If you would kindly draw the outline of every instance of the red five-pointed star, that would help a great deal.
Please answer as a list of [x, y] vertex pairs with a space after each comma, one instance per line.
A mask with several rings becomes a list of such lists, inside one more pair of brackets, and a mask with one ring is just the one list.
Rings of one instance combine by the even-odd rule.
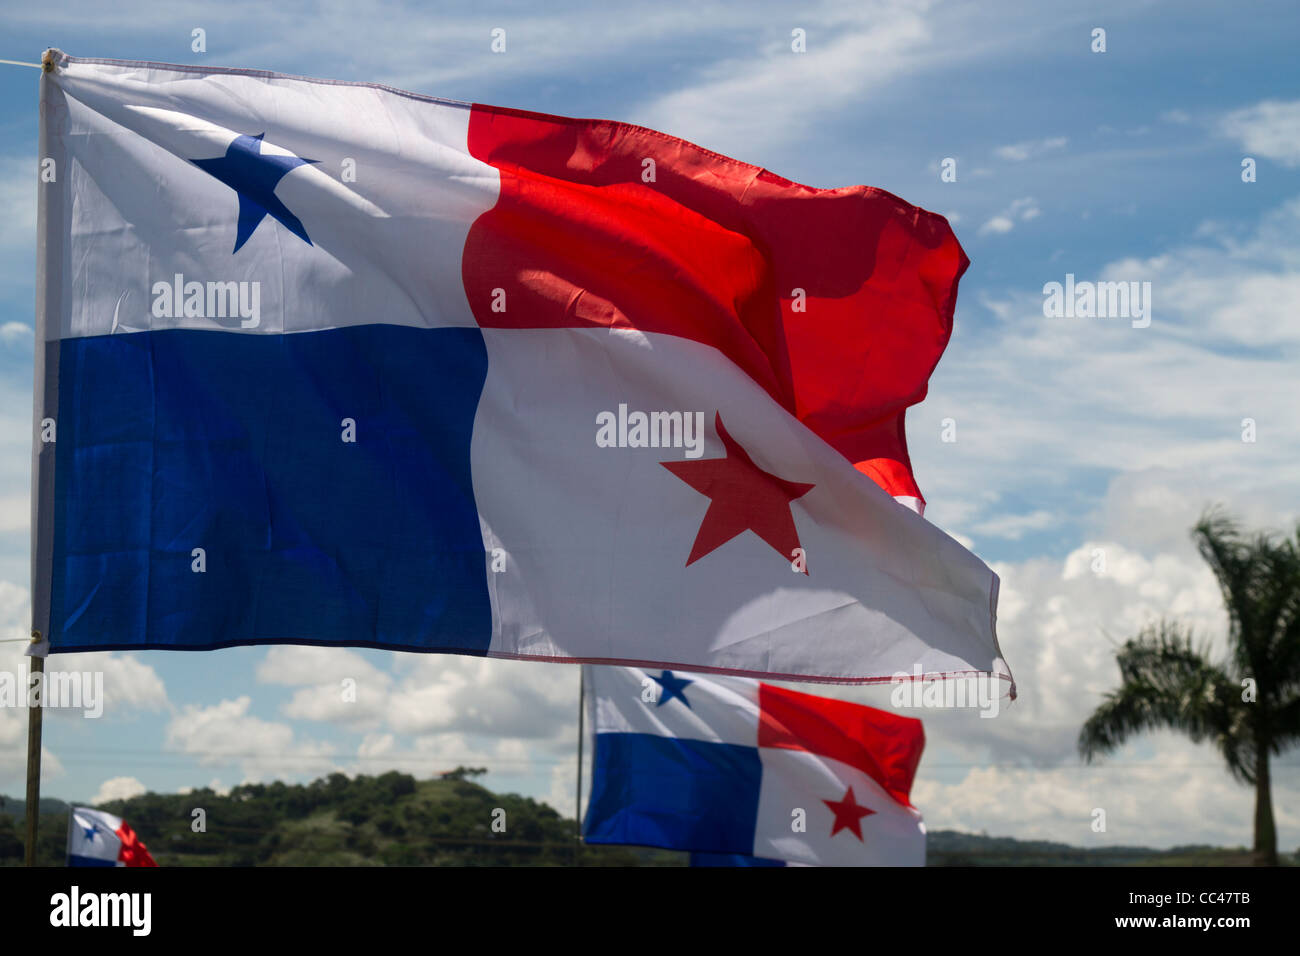
[[664, 462], [660, 463], [693, 488], [711, 499], [687, 562], [687, 567], [746, 530], [753, 531], [788, 560], [792, 560], [799, 541], [789, 503], [807, 493], [815, 485], [784, 480], [759, 468], [740, 445], [727, 432], [718, 413], [715, 420], [716, 428], [727, 452], [726, 458]]
[[841, 829], [849, 829], [862, 843], [861, 819], [877, 812], [857, 803], [852, 788], [850, 786], [841, 802], [822, 800], [833, 813], [835, 818], [831, 834], [833, 838]]

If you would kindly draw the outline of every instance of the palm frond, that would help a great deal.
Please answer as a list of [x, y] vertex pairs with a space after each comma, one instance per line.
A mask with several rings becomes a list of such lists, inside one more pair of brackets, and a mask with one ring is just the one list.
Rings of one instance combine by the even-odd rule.
[[1181, 730], [1194, 740], [1211, 742], [1223, 753], [1236, 776], [1249, 767], [1248, 753], [1239, 753], [1244, 726], [1252, 718], [1240, 699], [1240, 690], [1223, 668], [1209, 660], [1208, 648], [1195, 646], [1190, 631], [1173, 622], [1161, 621], [1145, 628], [1121, 647], [1116, 656], [1121, 676], [1120, 688], [1108, 694], [1081, 729], [1077, 745], [1084, 759], [1090, 761], [1121, 746], [1130, 737], [1144, 731], [1162, 728]]
[[1238, 524], [1219, 508], [1207, 510], [1192, 532], [1195, 542], [1220, 585], [1229, 621], [1228, 643], [1239, 674], [1256, 679], [1261, 703], [1269, 707], [1271, 698], [1289, 683], [1300, 680], [1300, 534], [1296, 540], [1279, 540], [1265, 532], [1247, 538]]
[[1293, 693], [1283, 700], [1273, 712], [1270, 730], [1272, 731], [1271, 752], [1278, 754], [1300, 743], [1300, 693]]

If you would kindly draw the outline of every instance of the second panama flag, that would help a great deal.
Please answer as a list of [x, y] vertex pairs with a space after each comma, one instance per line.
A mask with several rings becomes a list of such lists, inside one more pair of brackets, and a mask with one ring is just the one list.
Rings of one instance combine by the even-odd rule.
[[631, 668], [595, 667], [586, 672], [594, 716], [592, 786], [583, 831], [586, 842], [641, 845], [745, 857], [745, 863], [780, 861], [816, 865], [924, 865], [925, 833], [920, 812], [910, 803], [911, 786], [925, 744], [921, 721], [851, 702], [807, 694], [751, 680]]
[[42, 80], [41, 151], [59, 172], [40, 189], [33, 622], [54, 652], [123, 648], [207, 649], [241, 644], [311, 643], [552, 660], [641, 663], [832, 680], [886, 680], [894, 673], [1009, 675], [995, 639], [996, 575], [956, 541], [924, 520], [905, 445], [903, 411], [919, 400], [949, 338], [958, 280], [968, 262], [945, 220], [874, 188], [812, 189], [647, 128], [443, 101], [373, 85], [309, 80], [261, 72], [75, 58], [53, 51]]

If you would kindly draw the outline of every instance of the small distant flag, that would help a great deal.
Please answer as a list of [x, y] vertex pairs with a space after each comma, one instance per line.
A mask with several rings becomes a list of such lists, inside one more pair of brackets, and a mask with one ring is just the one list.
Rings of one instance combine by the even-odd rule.
[[910, 803], [910, 789], [925, 744], [921, 721], [851, 702], [807, 694], [748, 679], [615, 667], [595, 667], [588, 670], [587, 686], [592, 688], [595, 736], [592, 788], [583, 832], [587, 843], [643, 845], [693, 851], [692, 865], [925, 865], [925, 829], [920, 812]]
[[68, 867], [157, 867], [147, 849], [129, 825], [120, 818], [103, 811], [73, 806], [70, 813], [67, 847]]

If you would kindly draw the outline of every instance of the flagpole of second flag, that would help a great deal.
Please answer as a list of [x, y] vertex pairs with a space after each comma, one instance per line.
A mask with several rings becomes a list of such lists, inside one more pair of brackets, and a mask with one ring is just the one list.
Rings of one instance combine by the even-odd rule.
[[578, 731], [577, 761], [575, 803], [575, 832], [574, 861], [575, 865], [579, 862], [582, 839], [582, 816], [581, 811], [582, 789], [582, 771], [584, 740], [585, 682], [585, 665], [580, 664]]
[[[32, 867], [36, 865], [36, 846], [38, 833], [39, 815], [43, 704], [44, 688], [39, 686], [35, 701], [30, 699], [30, 690], [39, 682], [43, 683], [44, 667], [44, 656], [32, 653], [29, 660], [28, 738], [25, 821], [25, 866]], [[33, 630], [32, 637], [33, 646], [40, 642], [40, 633]]]

